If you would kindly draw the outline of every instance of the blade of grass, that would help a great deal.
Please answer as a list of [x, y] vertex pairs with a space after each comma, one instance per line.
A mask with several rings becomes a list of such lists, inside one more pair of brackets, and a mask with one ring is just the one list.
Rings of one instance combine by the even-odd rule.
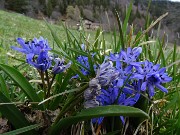
[[7, 88], [5, 81], [1, 74], [0, 75], [0, 86], [1, 90], [6, 97], [9, 98], [10, 98], [8, 89]]
[[34, 89], [31, 85], [21, 73], [15, 69], [7, 65], [1, 64], [0, 65], [0, 69], [4, 71], [16, 84], [20, 87], [29, 99], [31, 101], [35, 102], [39, 102], [40, 100], [37, 94]]
[[[127, 29], [129, 18], [132, 10], [133, 0], [131, 0], [129, 7], [128, 6], [128, 11], [127, 11], [125, 19], [123, 24], [122, 31], [124, 33], [124, 37], [126, 37]], [[125, 40], [127, 39], [125, 38], [124, 38]]]
[[45, 22], [49, 29], [55, 41], [59, 48], [62, 48], [60, 49], [64, 50], [64, 46], [63, 45], [56, 34], [55, 33], [47, 21], [45, 19]]
[[160, 39], [159, 42], [159, 46], [161, 57], [162, 66], [165, 67], [166, 67], [166, 61], [163, 49], [163, 43], [160, 42]]
[[100, 29], [101, 28], [97, 29], [95, 37], [95, 43], [94, 41], [93, 46], [96, 50], [98, 47], [99, 40], [98, 40], [100, 36], [102, 33], [100, 30]]
[[[175, 62], [176, 60], [176, 54], [177, 46], [175, 42], [174, 44], [173, 57], [172, 61]], [[174, 64], [173, 67], [173, 80], [174, 80], [177, 73], [176, 72], [176, 64]]]
[[120, 18], [118, 13], [115, 9], [115, 14], [118, 22], [119, 32], [120, 40], [119, 38], [119, 43], [120, 43], [117, 47], [115, 51], [118, 52], [120, 49], [120, 44], [121, 44], [123, 51], [125, 49], [124, 40], [124, 38], [121, 24]]
[[38, 128], [42, 125], [40, 124], [36, 124], [28, 126], [21, 128], [5, 133], [1, 134], [4, 135], [16, 135], [24, 133], [28, 131], [30, 131], [34, 129]]

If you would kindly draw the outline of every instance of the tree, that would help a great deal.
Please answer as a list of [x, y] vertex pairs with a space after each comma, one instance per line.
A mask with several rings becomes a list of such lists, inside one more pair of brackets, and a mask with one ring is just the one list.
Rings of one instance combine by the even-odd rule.
[[46, 4], [46, 13], [48, 16], [49, 18], [51, 16], [53, 8], [52, 5], [52, 0], [48, 0]]
[[12, 0], [6, 0], [6, 3], [5, 8], [11, 10], [21, 13], [25, 13], [27, 11], [26, 7], [28, 3], [28, 1], [26, 0], [14, 0], [12, 3]]

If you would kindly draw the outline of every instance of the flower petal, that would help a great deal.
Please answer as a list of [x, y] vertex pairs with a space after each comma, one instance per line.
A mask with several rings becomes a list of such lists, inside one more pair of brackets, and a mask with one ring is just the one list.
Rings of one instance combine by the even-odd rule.
[[147, 86], [147, 82], [143, 82], [141, 86], [141, 90], [144, 91], [145, 91]]
[[156, 87], [162, 91], [166, 93], [168, 93], [168, 90], [166, 88], [159, 84], [155, 84]]
[[152, 84], [148, 84], [148, 89], [150, 98], [154, 96], [155, 94], [154, 88]]

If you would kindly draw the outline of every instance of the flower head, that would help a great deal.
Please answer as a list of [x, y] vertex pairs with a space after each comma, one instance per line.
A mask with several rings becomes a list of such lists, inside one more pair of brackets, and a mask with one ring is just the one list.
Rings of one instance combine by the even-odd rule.
[[43, 39], [45, 38], [40, 37], [39, 39], [35, 38], [31, 41], [29, 41], [25, 42], [22, 38], [17, 38], [17, 42], [21, 45], [21, 48], [20, 48], [13, 46], [11, 48], [22, 53], [26, 54], [26, 59], [27, 63], [31, 65], [39, 70], [43, 71], [43, 72], [51, 67], [51, 63], [52, 59], [48, 54], [48, 51], [51, 50], [51, 49], [48, 44], [47, 40]]
[[133, 62], [137, 62], [136, 61], [142, 51], [142, 48], [140, 47], [136, 47], [132, 49], [133, 48], [128, 47], [127, 50], [127, 52], [123, 51], [121, 51], [121, 55], [122, 61], [128, 64], [133, 64]]
[[11, 48], [22, 53], [27, 54], [31, 54], [38, 55], [42, 52], [40, 51], [47, 51], [51, 50], [51, 49], [48, 44], [47, 40], [46, 40], [42, 37], [38, 38], [40, 39], [35, 38], [31, 41], [29, 41], [25, 42], [22, 38], [17, 38], [17, 42], [21, 45], [21, 48], [20, 48], [13, 46]]
[[40, 70], [44, 72], [45, 71], [51, 67], [52, 59], [49, 57], [47, 52], [43, 51], [37, 56], [36, 60], [34, 57], [33, 57], [29, 55], [28, 54], [26, 61], [27, 59], [27, 63]]
[[142, 48], [140, 47], [136, 47], [132, 49], [133, 48], [129, 47], [128, 46], [127, 51], [122, 50], [120, 53], [116, 53], [114, 54], [110, 53], [110, 55], [109, 59], [112, 61], [121, 61], [127, 64], [128, 65], [134, 65], [137, 60], [137, 59], [142, 51]]
[[154, 65], [153, 63], [148, 61], [147, 59], [142, 66], [143, 67], [136, 67], [137, 71], [138, 72], [133, 75], [133, 78], [137, 78], [143, 81], [142, 85], [141, 86], [141, 90], [145, 91], [146, 89], [147, 88], [148, 88], [148, 92], [150, 97], [153, 97], [155, 93], [154, 87], [155, 89], [155, 87], [166, 93], [169, 91], [164, 87], [160, 84], [169, 82], [173, 79], [166, 74], [168, 73], [165, 73], [166, 68], [161, 68], [160, 70], [160, 65], [158, 64]]

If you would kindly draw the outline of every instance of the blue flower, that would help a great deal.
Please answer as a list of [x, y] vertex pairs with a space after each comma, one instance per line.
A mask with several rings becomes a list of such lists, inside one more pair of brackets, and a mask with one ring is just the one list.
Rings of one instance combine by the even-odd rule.
[[21, 45], [21, 48], [20, 48], [13, 46], [11, 48], [22, 53], [26, 54], [26, 59], [27, 63], [31, 65], [39, 70], [43, 71], [43, 72], [51, 67], [51, 63], [52, 59], [48, 54], [48, 51], [51, 50], [51, 49], [48, 44], [47, 40], [43, 39], [45, 38], [40, 37], [39, 39], [35, 38], [31, 41], [26, 42], [21, 38], [17, 38], [17, 42]]
[[166, 68], [161, 68], [160, 70], [160, 66], [159, 64], [153, 65], [153, 63], [148, 61], [147, 59], [142, 66], [143, 67], [136, 67], [137, 71], [133, 76], [132, 78], [143, 80], [143, 82], [141, 86], [141, 90], [144, 91], [145, 91], [147, 87], [148, 89], [148, 93], [150, 97], [153, 97], [155, 95], [155, 91], [154, 89], [155, 87], [166, 93], [169, 91], [160, 84], [165, 83], [166, 83], [171, 81], [172, 79], [173, 78], [169, 77], [167, 73], [165, 73]]
[[22, 38], [17, 38], [18, 45], [19, 43], [21, 46], [21, 48], [19, 48], [14, 46], [10, 47], [15, 50], [25, 54], [38, 55], [42, 52], [40, 51], [47, 51], [51, 50], [51, 49], [48, 44], [48, 41], [46, 40], [42, 37], [38, 38], [40, 39], [35, 38], [31, 41], [29, 41], [25, 42]]
[[121, 51], [121, 55], [122, 61], [128, 64], [133, 65], [134, 65], [134, 61], [135, 63], [137, 59], [142, 51], [142, 48], [140, 47], [136, 47], [132, 49], [129, 47], [127, 48], [127, 52], [123, 51]]
[[[81, 73], [86, 76], [90, 74], [90, 69], [89, 58], [86, 56], [80, 55], [76, 58], [77, 62], [82, 66], [79, 66], [80, 68]], [[86, 51], [87, 47], [85, 44], [81, 44], [81, 51]], [[74, 79], [79, 78], [79, 76], [77, 73], [76, 75], [71, 78]], [[97, 65], [95, 64], [93, 66], [95, 72], [97, 68]], [[93, 58], [96, 53], [90, 53], [91, 57]]]
[[126, 85], [126, 87], [122, 89], [118, 87], [117, 83], [113, 83], [113, 85], [109, 86], [108, 89], [101, 89], [101, 93], [97, 98], [96, 97], [97, 101], [99, 101], [100, 105], [104, 106], [109, 105], [116, 104], [120, 105], [133, 106], [138, 100], [140, 96], [140, 84], [139, 82], [137, 83], [134, 82], [132, 85]]
[[51, 67], [52, 59], [49, 57], [47, 52], [45, 51], [41, 51], [41, 52], [37, 57], [36, 59], [33, 57], [29, 55], [27, 55], [27, 59], [26, 59], [28, 64], [29, 64], [38, 69], [39, 70], [43, 71], [44, 72], [45, 71]]
[[[82, 65], [80, 68], [81, 73], [86, 76], [90, 74], [90, 66], [89, 61], [87, 56], [83, 56], [82, 55], [78, 56], [76, 60], [78, 61], [78, 63]], [[73, 75], [72, 79], [77, 78], [80, 76], [78, 74], [74, 76]], [[95, 64], [93, 66], [95, 72], [97, 68], [97, 65]], [[95, 54], [90, 55], [93, 57], [94, 55]]]
[[110, 61], [106, 62], [105, 62], [99, 66], [99, 69], [97, 70], [97, 74], [95, 78], [92, 79], [89, 83], [89, 88], [85, 90], [84, 94], [85, 102], [84, 104], [85, 108], [96, 107], [94, 106], [99, 106], [99, 104], [97, 100], [96, 101], [96, 97], [100, 94], [101, 90], [101, 88], [109, 85], [112, 84], [113, 81], [117, 79], [119, 74], [116, 69], [115, 67], [114, 69], [112, 62]]
[[121, 53], [113, 53], [115, 54], [111, 53], [110, 52], [109, 60], [114, 61], [120, 61], [121, 59]]
[[122, 50], [120, 53], [116, 53], [114, 54], [110, 53], [110, 55], [109, 59], [112, 61], [121, 61], [127, 64], [128, 65], [138, 65], [138, 63], [136, 62], [138, 58], [142, 51], [142, 48], [140, 47], [136, 47], [132, 49], [133, 48], [129, 47], [127, 48], [127, 52]]
[[34, 48], [33, 49], [34, 54], [38, 55], [39, 53], [40, 55], [41, 51], [48, 51], [52, 49], [50, 48], [47, 40], [46, 40], [42, 37], [38, 38], [40, 39], [34, 38], [33, 41], [31, 43]]
[[[128, 106], [132, 106], [138, 101], [140, 97], [140, 93], [148, 88], [148, 93], [150, 97], [154, 96], [155, 92], [154, 88], [156, 87], [162, 91], [168, 93], [167, 89], [162, 86], [162, 83], [166, 83], [172, 80], [165, 71], [165, 68], [160, 68], [160, 64], [153, 65], [155, 64], [146, 60], [145, 62], [137, 62], [139, 56], [142, 51], [142, 47], [136, 47], [132, 49], [127, 47], [127, 52], [123, 51], [113, 54], [111, 53], [107, 60], [105, 56], [104, 62], [100, 65], [96, 71], [96, 77], [90, 81], [89, 88], [85, 90], [84, 94], [85, 102], [85, 108], [89, 108], [99, 106], [105, 106], [114, 104]], [[103, 116], [99, 118], [93, 118], [91, 122], [101, 124], [104, 118]], [[124, 117], [120, 116], [121, 121], [124, 123]]]
[[[96, 77], [89, 82], [89, 88], [85, 90], [84, 94], [85, 102], [84, 104], [85, 108], [88, 108], [100, 106], [104, 106], [116, 104], [120, 105], [133, 106], [138, 100], [140, 96], [139, 92], [140, 87], [138, 82], [138, 88], [135, 82], [133, 86], [128, 85], [123, 89], [121, 89], [121, 88], [123, 84], [122, 84], [119, 71], [114, 67], [112, 62], [110, 61], [104, 61], [99, 67], [99, 69], [97, 69]], [[93, 123], [98, 122], [99, 125], [102, 121], [103, 121], [104, 117], [99, 117], [101, 118], [96, 118], [92, 119], [92, 121]], [[121, 119], [124, 124], [124, 117], [120, 116]]]
[[66, 66], [64, 63], [64, 59], [56, 58], [55, 61], [56, 63], [53, 68], [52, 71], [53, 74], [58, 74], [65, 71], [67, 69], [71, 66], [71, 62], [69, 62]]
[[[129, 106], [133, 106], [139, 99], [140, 95], [139, 90], [140, 92], [140, 83], [138, 82], [139, 83], [134, 83], [131, 87], [130, 85], [128, 86], [123, 90], [122, 90], [114, 84], [114, 85], [109, 86], [109, 88], [107, 89], [101, 89], [101, 93], [100, 95], [96, 97], [96, 102], [100, 103], [99, 104], [99, 105], [104, 106], [116, 104], [119, 105]], [[102, 122], [104, 117], [99, 117], [101, 118], [96, 118], [92, 119], [92, 121], [93, 123], [98, 122], [98, 124], [102, 124], [100, 123]], [[123, 124], [125, 123], [124, 118], [123, 116], [120, 116], [120, 118]], [[128, 91], [132, 91], [131, 92], [127, 94], [126, 92], [128, 88]]]
[[22, 48], [14, 47], [16, 46], [11, 46], [11, 48], [22, 53], [27, 54], [32, 53], [32, 49], [31, 44], [28, 43], [30, 42], [26, 42], [21, 38], [17, 38], [18, 45], [19, 44], [20, 44]]
[[[126, 51], [123, 51], [124, 50], [120, 51], [120, 53], [115, 53], [115, 54], [112, 54], [111, 52], [109, 57], [109, 60], [114, 61], [116, 63], [116, 67], [119, 71], [121, 76], [121, 79], [123, 78], [124, 80], [128, 77], [128, 75], [132, 73], [132, 69], [133, 69], [133, 67], [137, 67], [141, 65], [141, 62], [137, 62], [137, 60], [141, 52], [142, 52], [142, 48], [141, 47], [136, 47], [132, 49], [132, 48], [129, 47], [127, 48], [127, 52]], [[123, 80], [121, 80], [123, 82]]]

